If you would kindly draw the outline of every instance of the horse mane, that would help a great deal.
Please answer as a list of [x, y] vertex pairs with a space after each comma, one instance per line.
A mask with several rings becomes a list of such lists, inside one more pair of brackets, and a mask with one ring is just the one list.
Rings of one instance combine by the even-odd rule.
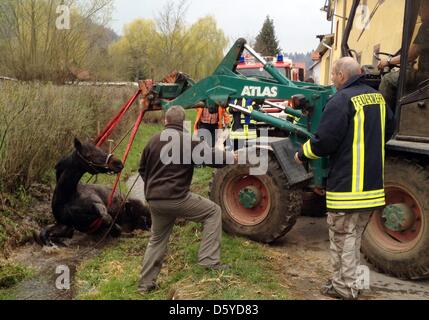
[[69, 156], [70, 157], [65, 157], [60, 160], [56, 165], [55, 168], [56, 174], [56, 178], [57, 184], [61, 176], [66, 169], [71, 165], [71, 157]]

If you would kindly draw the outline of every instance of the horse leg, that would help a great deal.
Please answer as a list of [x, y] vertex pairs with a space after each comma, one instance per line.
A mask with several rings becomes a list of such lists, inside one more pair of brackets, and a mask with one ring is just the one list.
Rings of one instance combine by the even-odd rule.
[[71, 239], [74, 234], [74, 228], [60, 224], [54, 224], [56, 225], [51, 225], [45, 228], [37, 234], [38, 233], [34, 234], [34, 238], [37, 243], [42, 246], [57, 244], [64, 245], [64, 243], [60, 240], [66, 238]]
[[[103, 222], [103, 226], [108, 228], [112, 225], [113, 221], [113, 219], [109, 213], [108, 212], [106, 205], [105, 205], [101, 203], [94, 204], [94, 205], [101, 217]], [[115, 238], [120, 236], [122, 232], [122, 230], [120, 226], [116, 223], [114, 223], [110, 231], [110, 235]], [[102, 228], [105, 229], [107, 228]]]
[[151, 219], [151, 214], [149, 208], [141, 201], [137, 199], [130, 198], [127, 202], [125, 206], [124, 221], [125, 224], [131, 231], [137, 229], [150, 230], [152, 222]]
[[113, 221], [112, 217], [109, 214], [106, 205], [102, 203], [95, 203], [94, 206], [96, 211], [97, 211], [101, 218], [104, 224], [110, 225]]

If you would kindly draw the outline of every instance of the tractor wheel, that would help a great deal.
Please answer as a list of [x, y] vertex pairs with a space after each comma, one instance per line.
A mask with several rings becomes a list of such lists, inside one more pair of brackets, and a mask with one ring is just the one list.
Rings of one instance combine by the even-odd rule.
[[386, 189], [387, 205], [383, 212], [374, 214], [363, 237], [362, 250], [367, 259], [380, 271], [404, 279], [420, 279], [429, 277], [429, 172], [415, 163], [401, 159], [388, 159], [386, 163], [385, 185]]
[[210, 188], [210, 198], [222, 208], [223, 229], [230, 234], [244, 236], [258, 242], [271, 243], [285, 235], [294, 226], [301, 211], [302, 203], [302, 190], [286, 189], [286, 178], [277, 160], [270, 156], [267, 174], [262, 176], [249, 176], [250, 167], [246, 165], [229, 166], [215, 171]]

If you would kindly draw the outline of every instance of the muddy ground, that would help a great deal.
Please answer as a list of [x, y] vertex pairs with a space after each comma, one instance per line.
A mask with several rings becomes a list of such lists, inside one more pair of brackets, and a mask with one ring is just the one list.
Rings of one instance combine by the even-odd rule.
[[[326, 282], [330, 275], [328, 231], [325, 218], [301, 217], [291, 232], [272, 246], [267, 246], [267, 254], [280, 277], [282, 285], [294, 299], [302, 299], [321, 300], [326, 298], [319, 293], [319, 288]], [[42, 249], [37, 245], [29, 244], [15, 251], [11, 259], [33, 267], [36, 271], [36, 276], [24, 281], [17, 286], [13, 292], [17, 299], [28, 300], [63, 300], [72, 299], [74, 295], [73, 285], [70, 291], [57, 290], [55, 286], [55, 280], [58, 276], [55, 272], [55, 268], [59, 265], [66, 265], [70, 267], [72, 279], [76, 267], [80, 262], [97, 254], [102, 246], [108, 245], [110, 240], [104, 242], [99, 248], [93, 249], [98, 242], [99, 238], [79, 235], [73, 239], [68, 248], [52, 249]], [[370, 291], [366, 291], [362, 298], [369, 300], [387, 299], [392, 300], [418, 300], [429, 299], [429, 280], [423, 281], [404, 281], [381, 274], [371, 269], [370, 280]], [[132, 192], [132, 196], [141, 197], [144, 188], [140, 179]], [[135, 182], [135, 176], [130, 179], [129, 188]]]
[[[325, 218], [301, 217], [292, 231], [270, 248], [270, 256], [277, 260], [286, 287], [292, 295], [298, 299], [326, 299], [319, 293], [319, 289], [329, 278], [330, 267], [329, 262], [329, 248], [328, 229], [326, 223]], [[361, 299], [373, 300], [371, 299], [382, 300], [422, 300], [429, 299], [429, 280], [421, 281], [404, 281], [378, 273], [368, 264], [364, 261], [361, 262], [370, 267], [370, 291], [366, 291]]]
[[[103, 241], [102, 245], [98, 245], [101, 237], [94, 237], [76, 233], [76, 235], [71, 241], [67, 242], [68, 247], [55, 248], [41, 247], [39, 245], [30, 243], [16, 250], [10, 258], [10, 260], [30, 267], [33, 271], [34, 275], [26, 279], [13, 288], [12, 294], [16, 300], [71, 300], [75, 297], [74, 279], [76, 268], [81, 262], [98, 254], [102, 248], [110, 243], [110, 239]], [[70, 271], [70, 290], [63, 290], [57, 289], [56, 282], [62, 271], [56, 268], [60, 266], [67, 266]]]
[[[293, 230], [274, 245], [267, 247], [267, 253], [281, 279], [282, 285], [289, 293], [292, 298], [300, 300], [322, 300], [326, 298], [319, 293], [319, 289], [329, 277], [328, 231], [324, 218], [317, 218], [301, 217]], [[70, 248], [50, 249], [41, 249], [38, 245], [29, 244], [15, 251], [12, 257], [14, 261], [32, 266], [36, 272], [36, 276], [25, 280], [16, 287], [13, 292], [17, 299], [24, 300], [66, 300], [73, 299], [74, 293], [73, 287], [67, 291], [55, 289], [55, 281], [58, 276], [55, 272], [55, 268], [60, 265], [70, 266], [72, 279], [76, 267], [80, 262], [97, 254], [101, 248], [91, 250], [100, 239], [83, 235], [77, 235], [70, 244]], [[368, 300], [422, 300], [429, 299], [429, 280], [423, 281], [404, 281], [378, 273], [371, 269], [370, 280], [371, 291], [366, 291], [361, 299]], [[108, 245], [109, 241], [102, 244]]]

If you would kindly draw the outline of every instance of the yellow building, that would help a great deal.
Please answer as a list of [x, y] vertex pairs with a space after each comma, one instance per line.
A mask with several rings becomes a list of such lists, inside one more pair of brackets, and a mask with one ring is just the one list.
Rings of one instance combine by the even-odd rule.
[[[393, 54], [397, 53], [401, 47], [402, 43], [403, 24], [405, 5], [405, 0], [360, 0], [358, 9], [353, 22], [353, 26], [348, 43], [352, 53], [362, 65], [377, 65], [377, 61], [374, 57], [374, 52], [383, 52]], [[327, 13], [327, 19], [332, 22], [332, 26], [333, 40], [331, 35], [326, 36], [322, 41], [317, 50], [321, 55], [321, 69], [320, 80], [321, 84], [327, 85], [331, 84], [330, 75], [333, 62], [342, 56], [341, 46], [345, 30], [350, 17], [350, 14], [354, 0], [327, 0], [325, 6]], [[326, 47], [325, 51], [322, 47]]]

